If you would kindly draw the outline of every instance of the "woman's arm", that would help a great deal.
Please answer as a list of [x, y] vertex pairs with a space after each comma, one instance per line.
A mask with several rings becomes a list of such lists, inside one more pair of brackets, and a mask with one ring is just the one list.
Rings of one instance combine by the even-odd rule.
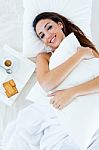
[[84, 95], [91, 94], [99, 92], [99, 76], [94, 79], [84, 83], [80, 85], [74, 87], [75, 95], [75, 96], [79, 96]]
[[79, 96], [82, 96], [95, 93], [99, 92], [99, 77], [97, 77], [94, 79], [79, 85], [73, 87], [68, 89], [64, 90], [57, 91], [51, 94], [49, 94], [49, 96], [53, 96], [54, 97], [50, 100], [51, 104], [53, 104], [54, 107], [58, 109], [62, 109], [63, 108], [73, 101], [74, 99], [75, 98]]
[[[37, 56], [37, 62], [36, 60], [37, 67], [37, 71], [36, 69], [37, 74], [37, 78], [40, 84], [43, 88], [45, 91], [49, 91], [57, 87], [71, 72], [83, 59], [88, 59], [92, 57], [93, 57], [92, 52], [90, 48], [80, 48], [77, 52], [62, 64], [55, 68], [51, 70], [49, 70], [49, 60], [51, 55], [50, 55], [46, 53], [42, 53]], [[57, 57], [56, 59], [58, 59]]]

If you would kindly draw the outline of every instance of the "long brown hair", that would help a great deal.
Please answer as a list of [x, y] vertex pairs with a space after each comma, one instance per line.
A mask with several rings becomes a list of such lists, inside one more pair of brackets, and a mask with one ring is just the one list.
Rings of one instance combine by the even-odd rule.
[[98, 53], [93, 43], [87, 38], [82, 30], [76, 25], [68, 19], [65, 17], [57, 13], [53, 12], [42, 12], [44, 13], [39, 13], [41, 14], [37, 15], [33, 22], [34, 31], [36, 32], [36, 26], [38, 22], [42, 19], [50, 19], [57, 23], [60, 22], [63, 24], [63, 29], [62, 29], [64, 34], [66, 35], [64, 36], [68, 36], [71, 32], [72, 34], [72, 31], [77, 38], [80, 43], [81, 46], [85, 47], [89, 47], [93, 49], [96, 53]]

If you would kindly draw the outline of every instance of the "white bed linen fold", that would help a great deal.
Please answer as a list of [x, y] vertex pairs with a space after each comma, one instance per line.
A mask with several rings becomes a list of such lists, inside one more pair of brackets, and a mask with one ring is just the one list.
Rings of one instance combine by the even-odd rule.
[[[65, 142], [66, 146], [67, 145], [68, 150], [79, 150], [79, 149], [76, 144], [63, 129], [59, 123], [54, 112], [53, 113], [53, 109], [47, 105], [44, 105], [32, 104], [19, 113], [17, 120], [15, 121], [11, 124], [10, 123], [8, 127], [5, 131], [3, 141], [3, 149], [1, 150], [23, 150], [21, 149], [28, 150], [36, 150], [37, 147], [37, 150], [62, 150], [61, 148]], [[46, 113], [47, 112], [49, 113]]]

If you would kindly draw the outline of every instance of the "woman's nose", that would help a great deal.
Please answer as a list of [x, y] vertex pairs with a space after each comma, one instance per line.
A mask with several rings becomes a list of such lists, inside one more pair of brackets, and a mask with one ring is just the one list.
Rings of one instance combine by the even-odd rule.
[[46, 39], [48, 43], [50, 40], [50, 34], [48, 33], [46, 33]]

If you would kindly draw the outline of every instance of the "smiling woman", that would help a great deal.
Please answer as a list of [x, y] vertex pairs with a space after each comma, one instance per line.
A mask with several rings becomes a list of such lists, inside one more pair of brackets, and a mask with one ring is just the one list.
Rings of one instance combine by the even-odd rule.
[[[35, 19], [33, 23], [34, 30], [36, 33], [39, 38], [39, 35], [37, 34], [41, 34], [42, 33], [44, 39], [45, 33], [45, 31], [46, 31], [47, 37], [47, 39], [50, 34], [52, 34], [50, 35], [57, 33], [57, 36], [60, 36], [58, 37], [57, 38], [58, 41], [60, 38], [60, 43], [66, 35], [67, 37], [71, 32], [75, 32], [74, 33], [79, 41], [81, 45], [82, 46], [86, 47], [89, 46], [89, 47], [94, 49], [95, 51], [96, 49], [92, 42], [88, 39], [80, 28], [76, 25], [63, 16], [59, 14], [52, 12], [45, 12], [40, 14], [35, 18]], [[48, 47], [49, 45], [46, 43], [45, 42], [47, 41], [43, 41]], [[52, 49], [52, 46], [50, 46], [51, 47]], [[48, 28], [47, 26], [48, 24]], [[43, 29], [47, 29], [45, 30]]]
[[[90, 95], [94, 93], [99, 92], [99, 77], [97, 77], [82, 83], [82, 84], [58, 91], [58, 90], [48, 96], [53, 96], [50, 101], [51, 104], [47, 105], [40, 105], [36, 102], [22, 111], [20, 113], [16, 121], [16, 128], [5, 149], [4, 150], [19, 150], [23, 149], [26, 150], [33, 150], [33, 145], [39, 143], [39, 150], [65, 150], [66, 148], [69, 150], [80, 150], [79, 143], [76, 143], [74, 138], [73, 140], [68, 133], [62, 127], [59, 121], [53, 108], [58, 109], [56, 110], [61, 110], [74, 101], [76, 97], [81, 96]], [[80, 28], [76, 25], [63, 16], [59, 14], [52, 12], [45, 12], [36, 16], [33, 22], [33, 26], [38, 38], [45, 44], [50, 47], [54, 54], [56, 50], [68, 35], [73, 32], [75, 36], [78, 40], [81, 46], [75, 52], [71, 57], [67, 59], [61, 64], [51, 70], [49, 69], [49, 65], [51, 56], [53, 56], [51, 52], [47, 53], [42, 53], [38, 54], [36, 62], [37, 67], [36, 71], [38, 80], [41, 86], [44, 90], [48, 92], [54, 89], [60, 85], [71, 73], [71, 72], [75, 70], [83, 60], [92, 60], [92, 58], [99, 57], [97, 50], [92, 42], [88, 39]], [[93, 140], [94, 147], [96, 146], [99, 150], [99, 143], [97, 146], [97, 141]], [[86, 149], [90, 150], [91, 146], [89, 145]], [[35, 137], [37, 138], [37, 142], [34, 142]], [[64, 49], [64, 51], [68, 52], [68, 49]], [[58, 58], [56, 58], [58, 62]]]
[[[74, 32], [74, 34], [77, 38], [80, 43], [81, 46], [86, 47], [91, 47], [86, 49], [84, 49], [84, 53], [82, 53], [82, 48], [80, 48], [75, 57], [74, 60], [67, 60], [70, 61], [68, 66], [68, 64], [67, 62], [62, 65], [58, 68], [51, 71], [49, 71], [49, 67], [48, 66], [50, 57], [48, 57], [48, 55], [51, 56], [50, 54], [42, 54], [38, 55], [37, 60], [37, 76], [38, 80], [42, 86], [45, 90], [50, 90], [54, 88], [60, 84], [68, 75], [75, 67], [76, 66], [80, 63], [81, 59], [85, 59], [83, 58], [89, 55], [88, 54], [93, 56], [93, 53], [90, 51], [93, 50], [98, 56], [98, 53], [95, 47], [91, 41], [87, 38], [81, 29], [66, 18], [63, 16], [59, 14], [52, 12], [45, 12], [40, 14], [34, 19], [33, 26], [36, 33], [39, 38], [41, 34], [44, 37], [40, 40], [44, 41], [42, 42], [51, 48], [51, 51], [55, 51], [55, 49], [59, 46], [63, 39], [71, 33]], [[49, 29], [49, 25], [53, 26]], [[85, 56], [81, 56], [81, 52], [83, 55]], [[56, 77], [57, 73], [58, 75], [56, 79]]]
[[45, 45], [50, 47], [53, 49], [59, 48], [58, 47], [60, 43], [65, 37], [64, 33], [62, 31], [63, 26], [61, 22], [58, 22], [58, 24], [53, 21], [50, 19], [47, 19], [39, 21], [39, 25], [38, 23], [36, 27], [37, 35], [45, 44]]

